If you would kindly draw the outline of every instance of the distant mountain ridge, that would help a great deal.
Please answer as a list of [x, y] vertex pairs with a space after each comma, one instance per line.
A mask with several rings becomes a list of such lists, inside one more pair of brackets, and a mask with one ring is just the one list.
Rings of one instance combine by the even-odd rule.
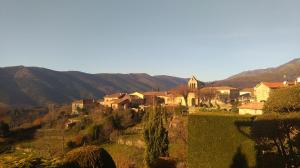
[[153, 90], [153, 89], [168, 90], [178, 85], [186, 83], [187, 79], [161, 75], [162, 76], [151, 76], [145, 73], [127, 74], [92, 74], [75, 71], [56, 71], [44, 68], [34, 67], [14, 66], [16, 67], [10, 67], [0, 68], [0, 102], [13, 106], [36, 106], [45, 105], [49, 103], [68, 103], [75, 99], [84, 98], [100, 98], [106, 94], [117, 92], [149, 91]]
[[[186, 84], [187, 80], [188, 79], [162, 75], [158, 76], [153, 76], [143, 73], [121, 74], [108, 74], [110, 73], [92, 74], [75, 71], [56, 71], [44, 68], [34, 67], [14, 66], [16, 67], [8, 67], [0, 68], [0, 104], [5, 104], [15, 106], [38, 106], [50, 103], [60, 103], [58, 104], [68, 103], [75, 99], [84, 98], [100, 98], [106, 94], [118, 92], [150, 91], [154, 89], [167, 90], [182, 84]], [[262, 81], [271, 82], [288, 80], [293, 81], [298, 77], [300, 77], [300, 57], [278, 67], [248, 71], [246, 71], [232, 76], [224, 80], [212, 82], [211, 84], [215, 86], [230, 86], [240, 88], [253, 87], [258, 83]]]
[[300, 58], [297, 58], [285, 64], [281, 65], [277, 67], [247, 71], [232, 76], [224, 80], [216, 81], [215, 80], [214, 85], [226, 85], [241, 88], [249, 87], [253, 87], [258, 83], [262, 81], [269, 82], [280, 82], [286, 80], [290, 81], [294, 81], [297, 77], [300, 77]]

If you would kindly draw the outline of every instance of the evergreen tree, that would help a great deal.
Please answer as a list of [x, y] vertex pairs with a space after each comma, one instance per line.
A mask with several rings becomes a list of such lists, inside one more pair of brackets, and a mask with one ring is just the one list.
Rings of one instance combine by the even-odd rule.
[[147, 167], [151, 168], [155, 167], [155, 165], [159, 157], [163, 157], [168, 156], [168, 143], [169, 145], [168, 136], [168, 132], [165, 127], [164, 129], [163, 122], [163, 111], [161, 107], [156, 107], [153, 111], [149, 111], [147, 115], [147, 119], [144, 130], [144, 137], [146, 146], [145, 151], [145, 162]]

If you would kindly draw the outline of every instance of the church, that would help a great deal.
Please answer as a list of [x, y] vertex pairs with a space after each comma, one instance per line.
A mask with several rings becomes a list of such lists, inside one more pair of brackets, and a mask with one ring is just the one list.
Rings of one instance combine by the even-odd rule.
[[187, 98], [187, 103], [188, 107], [198, 106], [200, 102], [199, 96], [198, 93], [199, 95], [199, 90], [202, 85], [200, 81], [199, 82], [195, 76], [191, 76], [193, 77], [188, 81], [188, 86], [189, 92]]

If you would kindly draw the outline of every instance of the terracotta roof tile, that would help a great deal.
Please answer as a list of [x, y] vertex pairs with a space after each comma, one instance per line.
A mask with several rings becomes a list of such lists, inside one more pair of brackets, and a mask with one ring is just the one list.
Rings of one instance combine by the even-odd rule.
[[244, 104], [238, 107], [241, 109], [251, 109], [262, 110], [264, 106], [264, 103], [260, 102], [253, 102], [251, 103]]
[[285, 86], [283, 82], [263, 82], [261, 83], [270, 88], [277, 88], [284, 87]]
[[113, 93], [115, 94], [107, 95], [106, 94], [105, 98], [120, 98], [126, 95], [126, 93]]
[[250, 93], [254, 92], [254, 88], [245, 88], [239, 91], [242, 92], [252, 92]]
[[236, 90], [237, 88], [226, 86], [222, 86], [218, 87], [213, 87], [217, 90]]
[[167, 92], [157, 92], [154, 91], [150, 92], [144, 92], [143, 95], [148, 96], [166, 96], [167, 94]]

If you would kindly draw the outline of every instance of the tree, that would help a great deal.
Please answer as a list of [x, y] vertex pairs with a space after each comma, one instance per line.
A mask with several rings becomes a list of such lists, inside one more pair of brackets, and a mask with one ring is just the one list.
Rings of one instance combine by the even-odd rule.
[[0, 136], [5, 137], [9, 132], [9, 125], [3, 121], [0, 121]]
[[187, 87], [189, 86], [183, 85], [179, 85], [179, 86], [173, 89], [172, 91], [179, 94], [183, 96], [186, 103], [188, 102], [188, 95], [190, 91], [191, 90]]
[[299, 112], [300, 110], [300, 86], [295, 86], [291, 87], [287, 87], [275, 90], [271, 92], [270, 96], [265, 104], [264, 109], [265, 112], [276, 112], [280, 113], [293, 112]]
[[159, 157], [163, 157], [168, 156], [168, 143], [169, 145], [168, 136], [168, 131], [164, 128], [163, 124], [163, 120], [162, 115], [163, 117], [163, 111], [161, 107], [154, 107], [156, 108], [152, 111], [148, 112], [147, 119], [148, 119], [144, 129], [144, 137], [146, 146], [145, 151], [145, 162], [147, 167], [151, 168], [155, 167], [156, 164], [159, 158]]
[[[294, 167], [300, 167], [299, 153], [300, 155], [300, 149], [297, 144], [299, 144], [298, 138], [300, 134], [299, 135], [300, 125], [300, 121], [296, 114], [286, 115], [273, 115], [269, 114], [261, 117], [254, 121], [251, 130], [251, 137], [255, 139], [257, 153], [262, 163], [259, 164], [264, 164], [269, 162], [273, 164], [275, 159], [277, 166], [282, 165], [278, 167], [285, 167], [289, 168]], [[277, 154], [270, 160], [268, 155], [273, 153]], [[257, 166], [260, 167], [267, 167], [265, 166]], [[269, 167], [275, 167], [273, 166], [266, 166]], [[279, 158], [277, 160], [274, 158]]]
[[216, 96], [216, 89], [215, 89], [212, 87], [206, 87], [201, 89], [197, 92], [199, 93], [197, 94], [201, 102], [200, 102], [201, 104], [205, 102], [208, 102], [210, 105], [212, 98], [213, 100]]

